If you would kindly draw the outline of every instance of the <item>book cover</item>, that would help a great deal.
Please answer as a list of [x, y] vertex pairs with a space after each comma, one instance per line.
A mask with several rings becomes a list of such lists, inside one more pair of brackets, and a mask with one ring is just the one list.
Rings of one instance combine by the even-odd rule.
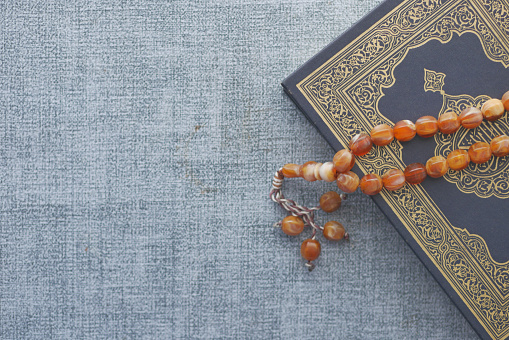
[[[363, 131], [369, 133], [374, 126], [385, 123], [391, 126], [403, 119], [415, 120], [424, 115], [439, 116], [450, 109], [458, 113], [470, 106], [480, 107], [488, 98], [500, 98], [509, 88], [509, 0], [388, 0], [381, 5], [286, 79], [282, 84], [286, 92], [336, 151], [347, 146], [352, 136]], [[509, 157], [492, 157], [489, 162], [478, 165], [471, 163], [468, 168], [460, 172], [450, 170], [443, 178], [435, 179], [429, 177], [420, 185], [405, 185], [402, 189], [392, 192], [384, 190], [373, 198], [398, 231], [483, 339], [509, 339]], [[403, 169], [409, 164], [416, 162], [424, 163], [431, 157], [437, 155], [447, 156], [451, 150], [466, 149], [474, 142], [488, 141], [501, 134], [509, 135], [509, 112], [502, 118], [494, 122], [484, 122], [478, 128], [470, 130], [462, 128], [452, 136], [438, 133], [432, 138], [415, 137], [411, 142], [401, 143], [395, 140], [386, 147], [374, 147], [367, 156], [357, 157], [354, 171], [361, 175], [374, 172], [381, 175], [391, 168]]]

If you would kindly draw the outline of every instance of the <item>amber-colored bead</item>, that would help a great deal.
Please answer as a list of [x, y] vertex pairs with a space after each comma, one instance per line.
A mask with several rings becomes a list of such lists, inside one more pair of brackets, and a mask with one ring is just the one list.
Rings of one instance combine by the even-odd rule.
[[308, 181], [312, 182], [318, 180], [315, 176], [315, 168], [318, 163], [313, 161], [309, 161], [302, 165], [300, 170], [302, 178], [303, 178]]
[[403, 172], [399, 169], [392, 169], [388, 171], [382, 176], [382, 178], [383, 184], [386, 189], [392, 191], [398, 190], [399, 189], [403, 187], [405, 183], [405, 176]]
[[498, 157], [503, 157], [509, 154], [509, 136], [505, 135], [501, 135], [497, 137], [496, 137], [491, 141], [490, 145], [493, 155], [497, 156]]
[[470, 158], [467, 151], [462, 149], [458, 149], [449, 153], [447, 157], [447, 161], [449, 168], [456, 171], [460, 171], [464, 169], [468, 166], [470, 162]]
[[323, 228], [323, 234], [326, 239], [333, 241], [338, 241], [344, 238], [345, 234], [345, 229], [342, 224], [336, 221], [330, 221], [326, 223], [325, 224]]
[[424, 181], [424, 180], [427, 176], [427, 174], [426, 169], [424, 165], [420, 163], [412, 163], [406, 167], [404, 171], [406, 182], [410, 183], [411, 184], [419, 184]]
[[320, 170], [323, 164], [321, 163], [317, 163], [316, 165], [315, 163], [314, 172], [314, 176], [316, 179], [317, 180], [322, 180], [322, 179], [320, 175]]
[[378, 146], [383, 146], [387, 145], [392, 142], [393, 138], [394, 140], [394, 135], [393, 130], [389, 125], [385, 124], [381, 124], [374, 127], [371, 131], [371, 137], [373, 144], [377, 145]]
[[484, 103], [481, 109], [483, 115], [486, 120], [490, 121], [494, 121], [499, 119], [504, 114], [505, 110], [504, 105], [502, 101], [498, 99], [490, 99]]
[[319, 173], [321, 179], [327, 182], [332, 182], [336, 180], [336, 173], [337, 173], [332, 162], [327, 162], [320, 166]]
[[448, 165], [447, 161], [444, 157], [440, 156], [434, 156], [436, 157], [432, 157], [427, 161], [426, 165], [426, 169], [427, 173], [430, 177], [436, 178], [441, 177], [446, 174], [449, 168]]
[[416, 129], [416, 133], [421, 137], [427, 138], [433, 136], [437, 133], [438, 129], [438, 122], [436, 118], [432, 116], [423, 116], [418, 119], [415, 124]]
[[383, 182], [380, 176], [376, 174], [367, 174], [361, 179], [360, 183], [360, 187], [362, 192], [368, 195], [375, 195], [379, 193], [382, 189], [383, 187]]
[[341, 173], [346, 172], [352, 169], [355, 163], [355, 158], [353, 154], [348, 150], [346, 149], [342, 149], [336, 153], [333, 159], [333, 163], [335, 168], [338, 173]]
[[317, 240], [311, 239], [308, 239], [304, 240], [301, 246], [301, 254], [303, 258], [309, 261], [311, 261], [316, 260], [319, 256], [321, 251], [321, 247], [319, 242]]
[[297, 164], [293, 164], [289, 163], [290, 164], [285, 164], [282, 169], [283, 176], [287, 178], [290, 178], [301, 177], [301, 166]]
[[334, 212], [335, 211], [340, 208], [342, 201], [341, 197], [340, 196], [337, 192], [333, 191], [329, 191], [321, 196], [319, 203], [322, 210], [328, 213]]
[[491, 157], [492, 153], [491, 148], [489, 144], [484, 142], [478, 142], [472, 145], [471, 145], [468, 151], [468, 153], [472, 162], [478, 164], [484, 163], [488, 161]]
[[351, 193], [355, 192], [359, 185], [360, 181], [358, 175], [351, 171], [347, 171], [349, 172], [342, 173], [338, 175], [337, 180], [337, 185], [339, 189], [346, 193]]
[[506, 111], [509, 111], [509, 91], [508, 91], [503, 95], [502, 100], [502, 102]]
[[287, 216], [282, 220], [282, 224], [281, 228], [284, 233], [290, 236], [294, 236], [298, 235], [302, 232], [304, 228], [304, 224], [303, 220], [299, 217], [293, 216]]
[[483, 116], [482, 111], [475, 107], [471, 107], [462, 111], [459, 117], [460, 122], [462, 126], [468, 129], [472, 129], [477, 127], [481, 124], [483, 120]]
[[395, 138], [400, 141], [409, 141], [415, 137], [416, 133], [416, 128], [414, 123], [409, 120], [403, 120], [396, 123], [393, 129]]
[[444, 134], [451, 134], [457, 131], [459, 128], [461, 124], [458, 115], [454, 112], [450, 111], [441, 115], [438, 120], [438, 124], [440, 131]]
[[371, 138], [367, 133], [363, 132], [361, 132], [361, 133], [354, 136], [351, 140], [349, 144], [350, 149], [353, 154], [358, 156], [362, 156], [368, 154], [371, 149], [373, 144]]

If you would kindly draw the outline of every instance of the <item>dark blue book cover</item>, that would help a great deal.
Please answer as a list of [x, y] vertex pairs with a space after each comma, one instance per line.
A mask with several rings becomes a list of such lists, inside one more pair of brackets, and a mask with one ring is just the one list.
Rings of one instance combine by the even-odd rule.
[[[509, 0], [439, 0], [415, 1], [388, 0], [282, 82], [286, 92], [336, 151], [347, 147], [351, 137], [360, 132], [370, 132], [374, 126], [384, 123], [392, 126], [399, 120], [408, 119], [414, 122], [423, 115], [439, 116], [444, 112], [452, 110], [458, 113], [470, 106], [480, 107], [489, 98], [500, 98], [509, 88]], [[509, 156], [492, 158], [489, 162], [478, 165], [471, 163], [468, 168], [460, 172], [450, 170], [442, 179], [427, 178], [421, 185], [410, 186], [391, 192], [385, 190], [372, 197], [483, 339], [509, 339]], [[494, 122], [483, 122], [480, 127], [470, 130], [462, 128], [453, 135], [436, 134], [433, 138], [417, 138], [405, 143], [394, 141], [386, 147], [373, 147], [369, 154], [356, 159], [355, 171], [360, 175], [373, 172], [381, 175], [391, 168], [403, 169], [409, 164], [416, 162], [424, 163], [434, 155], [445, 156], [454, 149], [467, 149], [472, 143], [481, 141], [490, 142], [492, 138], [501, 134], [509, 135], [509, 112], [502, 118]]]

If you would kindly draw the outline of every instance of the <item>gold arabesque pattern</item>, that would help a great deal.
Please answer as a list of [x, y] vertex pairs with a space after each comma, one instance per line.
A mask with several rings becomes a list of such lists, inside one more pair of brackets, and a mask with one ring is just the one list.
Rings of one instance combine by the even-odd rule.
[[[298, 84], [299, 89], [341, 143], [346, 147], [351, 136], [361, 131], [370, 131], [373, 126], [383, 123], [392, 123], [378, 111], [378, 102], [383, 95], [383, 88], [391, 87], [395, 80], [393, 74], [394, 69], [405, 57], [409, 50], [423, 45], [432, 40], [438, 40], [445, 44], [456, 34], [473, 33], [479, 38], [488, 59], [502, 64], [505, 68], [509, 68], [509, 4], [504, 0], [472, 0], [458, 1], [436, 0], [423, 0], [402, 3]], [[483, 239], [463, 229], [453, 227], [420, 185], [406, 187], [396, 192], [381, 191], [381, 195], [430, 259], [436, 266], [487, 332], [495, 339], [506, 339], [509, 335], [509, 262], [499, 264], [493, 260]], [[369, 154], [359, 159], [358, 165], [364, 173], [373, 172], [382, 173], [393, 167], [403, 169], [402, 146], [397, 142], [382, 148], [373, 148]], [[460, 190], [480, 195], [502, 197], [508, 188], [493, 188], [481, 183], [473, 189], [467, 185]], [[443, 108], [459, 108], [470, 103], [477, 105], [483, 98], [448, 96]], [[437, 140], [438, 148], [454, 146], [453, 140]], [[476, 138], [489, 138], [488, 129], [480, 128]], [[503, 165], [499, 159], [497, 164], [487, 164], [485, 172]], [[468, 141], [468, 137], [458, 137], [456, 145], [460, 147]], [[456, 183], [460, 182], [450, 173], [445, 178]], [[507, 124], [507, 119], [498, 124]]]

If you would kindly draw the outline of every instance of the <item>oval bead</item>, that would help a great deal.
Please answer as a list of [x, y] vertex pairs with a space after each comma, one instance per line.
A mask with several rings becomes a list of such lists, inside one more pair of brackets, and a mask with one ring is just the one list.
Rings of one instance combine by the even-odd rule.
[[381, 124], [376, 126], [371, 130], [371, 139], [373, 143], [374, 144], [378, 146], [383, 146], [387, 145], [392, 142], [393, 138], [394, 140], [394, 135], [393, 130], [389, 125], [385, 124]]
[[348, 150], [347, 149], [343, 149], [338, 151], [335, 155], [333, 159], [333, 163], [335, 168], [338, 173], [341, 173], [346, 172], [352, 169], [355, 163], [355, 158], [353, 154]]
[[337, 192], [333, 191], [329, 191], [321, 196], [320, 201], [319, 199], [319, 204], [322, 210], [328, 213], [334, 212], [335, 211], [340, 208], [342, 201], [342, 200], [340, 196]]
[[484, 142], [478, 142], [472, 145], [471, 145], [468, 151], [468, 153], [472, 162], [478, 164], [484, 163], [488, 161], [491, 157], [492, 153], [491, 148], [489, 144]]
[[342, 224], [336, 221], [330, 221], [326, 223], [325, 224], [323, 228], [323, 234], [326, 239], [333, 241], [338, 241], [344, 238], [345, 234], [345, 229]]
[[509, 111], [509, 91], [508, 91], [503, 95], [502, 100], [502, 102], [506, 111]]
[[424, 181], [424, 180], [427, 176], [427, 174], [425, 166], [421, 163], [412, 163], [406, 167], [404, 171], [406, 182], [407, 182], [411, 184], [419, 184]]
[[282, 224], [281, 228], [284, 233], [290, 236], [296, 236], [303, 232], [304, 227], [304, 223], [302, 219], [300, 217], [292, 216], [287, 216], [282, 220]]
[[352, 193], [356, 191], [359, 185], [360, 181], [358, 175], [351, 171], [347, 171], [349, 172], [342, 173], [338, 175], [337, 180], [337, 185], [339, 189], [346, 193]]
[[311, 261], [316, 260], [319, 256], [321, 251], [321, 247], [319, 242], [316, 240], [311, 239], [308, 239], [304, 240], [301, 246], [301, 254], [303, 258], [309, 261]]
[[505, 135], [501, 135], [496, 137], [491, 141], [490, 145], [493, 156], [494, 155], [498, 157], [503, 157], [509, 154], [509, 136]]
[[285, 164], [282, 169], [283, 176], [287, 178], [290, 178], [301, 177], [301, 174], [300, 169], [301, 171], [301, 166], [297, 164], [293, 164], [289, 163], [290, 164]]
[[336, 180], [336, 170], [332, 162], [326, 162], [320, 167], [319, 172], [321, 179], [327, 182], [332, 182]]
[[504, 114], [505, 110], [504, 105], [502, 101], [498, 99], [490, 99], [484, 103], [481, 109], [483, 115], [486, 120], [490, 121], [494, 121], [499, 119]]
[[302, 178], [303, 178], [308, 181], [312, 182], [318, 180], [315, 176], [315, 168], [318, 163], [313, 161], [309, 161], [311, 162], [307, 162], [302, 165], [300, 170]]
[[360, 187], [362, 192], [368, 195], [375, 195], [379, 193], [382, 189], [383, 188], [383, 184], [382, 180], [380, 176], [376, 174], [367, 174], [361, 179], [360, 183]]
[[366, 155], [371, 149], [373, 144], [371, 138], [367, 133], [363, 132], [361, 132], [361, 133], [354, 136], [351, 140], [349, 144], [349, 147], [351, 151], [354, 155], [361, 156]]
[[475, 107], [471, 107], [462, 111], [459, 117], [460, 122], [463, 127], [468, 129], [472, 129], [477, 127], [481, 124], [483, 120], [483, 116], [482, 111]]
[[403, 172], [399, 169], [392, 169], [388, 171], [382, 176], [382, 178], [383, 184], [386, 189], [392, 191], [398, 190], [404, 186], [405, 182], [405, 176]]
[[436, 157], [432, 157], [427, 161], [426, 166], [426, 171], [429, 176], [434, 178], [438, 178], [441, 177], [447, 173], [448, 169], [448, 165], [447, 161], [444, 157], [440, 156], [434, 156]]
[[415, 137], [416, 133], [416, 128], [414, 124], [414, 123], [409, 120], [403, 120], [396, 123], [393, 129], [395, 138], [400, 141], [409, 141]]
[[416, 132], [420, 137], [427, 138], [434, 136], [437, 133], [438, 129], [438, 122], [436, 118], [432, 116], [423, 116], [418, 119], [415, 124], [416, 130]]
[[462, 149], [458, 149], [449, 153], [447, 157], [447, 161], [449, 168], [456, 171], [460, 171], [464, 169], [468, 166], [470, 162], [470, 158], [467, 151]]
[[438, 124], [440, 131], [444, 134], [451, 134], [457, 131], [459, 128], [461, 124], [458, 116], [455, 112], [449, 111], [450, 112], [446, 112], [440, 116], [438, 120]]

